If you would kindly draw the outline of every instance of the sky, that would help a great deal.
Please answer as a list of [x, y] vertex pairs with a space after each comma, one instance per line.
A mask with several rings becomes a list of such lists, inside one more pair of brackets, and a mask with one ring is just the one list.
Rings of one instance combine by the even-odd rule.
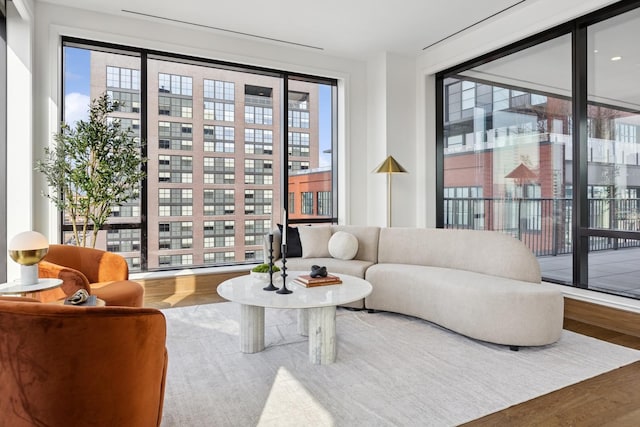
[[88, 118], [88, 110], [90, 99], [90, 51], [83, 49], [65, 47], [64, 51], [65, 61], [64, 83], [65, 101], [65, 122], [71, 125], [78, 120]]
[[[77, 121], [87, 119], [90, 100], [90, 50], [68, 47], [64, 47], [65, 64], [64, 81], [65, 105], [65, 114], [64, 121], [71, 126]], [[325, 85], [319, 85], [319, 137], [320, 167], [331, 166], [331, 154], [323, 151], [331, 149], [332, 126], [331, 121], [331, 99], [332, 93], [331, 86]]]

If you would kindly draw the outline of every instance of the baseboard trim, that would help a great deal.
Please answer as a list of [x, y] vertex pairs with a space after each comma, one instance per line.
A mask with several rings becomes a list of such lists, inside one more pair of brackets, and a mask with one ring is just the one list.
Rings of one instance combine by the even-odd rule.
[[560, 285], [552, 283], [544, 282], [550, 285], [558, 287], [565, 297], [568, 298], [581, 301], [625, 311], [640, 313], [640, 300], [637, 300], [620, 296], [584, 289], [564, 285]]

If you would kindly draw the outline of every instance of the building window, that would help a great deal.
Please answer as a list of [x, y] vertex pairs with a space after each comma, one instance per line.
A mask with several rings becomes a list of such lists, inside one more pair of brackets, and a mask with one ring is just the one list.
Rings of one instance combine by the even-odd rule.
[[160, 188], [158, 191], [159, 216], [188, 216], [192, 215], [192, 206], [193, 204], [192, 189], [166, 188]]
[[295, 206], [295, 193], [293, 192], [289, 192], [288, 195], [288, 209], [289, 214], [294, 214], [296, 213]]
[[107, 76], [107, 88], [113, 88], [137, 90], [140, 90], [140, 73], [138, 69], [122, 68], [121, 67], [107, 66], [106, 74]]
[[331, 192], [325, 191], [321, 191], [317, 193], [317, 197], [318, 215], [325, 216], [332, 216], [331, 203]]
[[158, 114], [162, 116], [168, 116], [186, 118], [192, 118], [193, 112], [193, 101], [190, 99], [176, 98], [165, 96], [159, 96], [158, 103]]
[[245, 159], [245, 184], [268, 185], [273, 185], [273, 160], [253, 159]]
[[245, 191], [245, 214], [250, 215], [262, 215], [271, 214], [271, 208], [273, 201], [273, 190], [267, 190], [249, 189]]
[[179, 150], [192, 151], [193, 147], [193, 143], [192, 139], [193, 135], [192, 129], [192, 125], [188, 123], [169, 122], [165, 121], [158, 121], [158, 148], [165, 150]]
[[288, 162], [289, 168], [289, 170], [293, 172], [297, 171], [301, 171], [308, 170], [310, 166], [310, 162], [308, 161], [290, 161]]
[[193, 158], [190, 156], [164, 155], [158, 155], [159, 175], [159, 182], [184, 183], [192, 183], [192, 172]]
[[273, 154], [273, 131], [260, 129], [245, 129], [245, 154], [265, 154], [269, 155]]
[[204, 79], [204, 97], [212, 99], [228, 101], [234, 101], [235, 97], [235, 86], [234, 82]]
[[230, 126], [218, 126], [204, 125], [204, 150], [207, 151], [225, 153], [233, 153], [235, 150], [235, 128]]
[[245, 108], [245, 123], [249, 124], [272, 125], [273, 123], [273, 109], [270, 107], [261, 107], [257, 106], [247, 105]]
[[209, 101], [204, 101], [204, 119], [207, 120], [225, 121], [232, 122], [234, 121], [234, 111], [235, 109], [234, 104], [230, 103], [219, 102]]
[[299, 157], [310, 157], [310, 134], [302, 132], [289, 132], [289, 155]]
[[302, 192], [301, 199], [302, 197], [302, 211], [301, 213], [305, 215], [312, 215], [313, 213], [313, 193], [311, 192]]
[[204, 184], [235, 184], [235, 158], [209, 157], [204, 157]]
[[159, 250], [189, 249], [193, 248], [193, 222], [188, 221], [176, 222], [159, 223]]
[[192, 77], [160, 73], [158, 77], [158, 93], [163, 94], [167, 93], [173, 95], [192, 96]]
[[204, 215], [233, 215], [235, 212], [235, 190], [231, 189], [204, 189]]

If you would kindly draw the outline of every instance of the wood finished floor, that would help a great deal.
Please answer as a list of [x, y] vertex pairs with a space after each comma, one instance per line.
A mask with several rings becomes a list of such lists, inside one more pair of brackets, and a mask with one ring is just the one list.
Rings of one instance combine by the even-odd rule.
[[[464, 426], [634, 426], [640, 426], [640, 361], [609, 372], [464, 424]], [[640, 315], [631, 314], [592, 307], [583, 303], [567, 301], [565, 308], [565, 317], [564, 325], [565, 329], [620, 345], [640, 350], [640, 336], [636, 336], [636, 329], [640, 327]], [[145, 307], [165, 308], [214, 303], [226, 301], [214, 292], [218, 284], [227, 279], [245, 273], [231, 273], [194, 277], [142, 281], [145, 286]], [[605, 323], [606, 327], [597, 326], [599, 322]], [[606, 318], [606, 323], [600, 320]]]

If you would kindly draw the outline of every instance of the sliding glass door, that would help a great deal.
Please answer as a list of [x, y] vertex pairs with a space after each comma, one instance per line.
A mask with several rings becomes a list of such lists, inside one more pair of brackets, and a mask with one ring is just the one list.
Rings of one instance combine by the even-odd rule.
[[640, 1], [612, 6], [439, 74], [437, 84], [439, 108], [438, 132], [438, 167], [439, 193], [437, 225], [441, 227], [495, 230], [509, 234], [523, 241], [538, 256], [544, 280], [639, 298], [640, 247], [640, 93], [637, 89], [640, 56], [634, 44], [640, 34]]
[[640, 53], [635, 42], [640, 38], [640, 9], [635, 9], [587, 27], [588, 144], [587, 148], [588, 196], [589, 226], [593, 234], [589, 236], [588, 277], [588, 288], [640, 298], [640, 179], [640, 89]]

